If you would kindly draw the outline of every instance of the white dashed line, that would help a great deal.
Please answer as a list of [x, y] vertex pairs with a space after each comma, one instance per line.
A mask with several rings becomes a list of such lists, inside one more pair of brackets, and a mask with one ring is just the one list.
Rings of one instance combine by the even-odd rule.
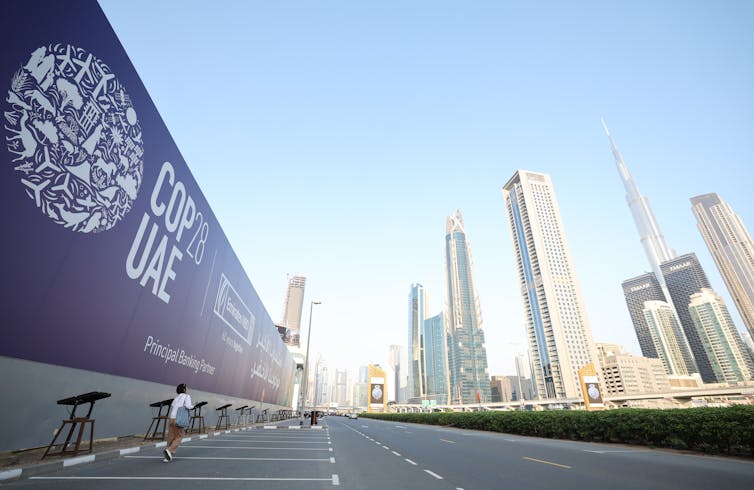
[[384, 445], [382, 445], [383, 448], [387, 450], [389, 450], [389, 447]]
[[418, 464], [413, 461], [407, 458], [405, 458], [405, 461], [412, 465], [417, 466], [417, 465]]
[[401, 456], [401, 454], [395, 451], [392, 451], [393, 454], [399, 457]]
[[424, 469], [425, 472], [434, 477], [437, 479], [443, 479], [443, 477], [427, 469]]

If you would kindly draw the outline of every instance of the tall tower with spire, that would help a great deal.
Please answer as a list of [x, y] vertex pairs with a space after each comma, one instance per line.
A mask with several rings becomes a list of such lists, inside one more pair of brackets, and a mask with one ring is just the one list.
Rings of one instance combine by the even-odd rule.
[[664, 289], [665, 283], [660, 268], [660, 264], [676, 257], [675, 253], [669, 248], [650, 207], [648, 199], [640, 193], [638, 187], [627, 168], [611, 134], [602, 118], [602, 124], [611, 145], [611, 149], [616, 161], [616, 165], [626, 191], [626, 199], [631, 212], [645, 252], [653, 272]]
[[[685, 313], [688, 306], [689, 291], [680, 292], [677, 283], [673, 286], [675, 295], [669, 289], [667, 276], [673, 269], [678, 258], [674, 251], [669, 248], [653, 214], [647, 198], [640, 193], [638, 187], [625, 164], [616, 144], [603, 119], [602, 124], [610, 143], [618, 171], [626, 192], [626, 199], [633, 217], [643, 247], [653, 273], [660, 287], [663, 298], [654, 297], [650, 299], [664, 301], [669, 305], [677, 323], [682, 326], [684, 335], [679, 335], [677, 339], [689, 373], [700, 372], [706, 383], [712, 381], [712, 375], [706, 354], [694, 326]], [[644, 357], [658, 357], [659, 353], [647, 343], [649, 330], [645, 318], [635, 318], [631, 316]], [[624, 293], [640, 291], [634, 287], [626, 288], [627, 284], [640, 280], [641, 276], [624, 282]], [[627, 293], [626, 300], [630, 310], [632, 301]], [[679, 315], [679, 311], [683, 311], [684, 315]]]

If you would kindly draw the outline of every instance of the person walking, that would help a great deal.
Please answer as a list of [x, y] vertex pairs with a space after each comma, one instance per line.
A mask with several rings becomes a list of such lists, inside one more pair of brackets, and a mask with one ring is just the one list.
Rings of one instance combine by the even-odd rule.
[[172, 462], [173, 456], [185, 435], [186, 426], [176, 424], [176, 419], [180, 408], [184, 408], [189, 411], [194, 408], [192, 401], [185, 383], [182, 383], [177, 386], [176, 391], [178, 395], [174, 399], [171, 405], [170, 415], [169, 413], [168, 437], [167, 446], [164, 451], [164, 457], [163, 462]]

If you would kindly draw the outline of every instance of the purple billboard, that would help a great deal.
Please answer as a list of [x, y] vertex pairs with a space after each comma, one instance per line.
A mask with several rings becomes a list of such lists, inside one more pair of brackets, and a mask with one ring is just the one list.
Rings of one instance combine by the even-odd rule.
[[0, 3], [0, 33], [3, 49], [0, 55], [0, 87], [3, 118], [0, 157], [2, 218], [0, 242], [3, 260], [0, 355], [174, 385], [184, 381], [194, 389], [289, 406], [295, 364], [125, 52], [96, 1], [75, 2], [39, 1]]

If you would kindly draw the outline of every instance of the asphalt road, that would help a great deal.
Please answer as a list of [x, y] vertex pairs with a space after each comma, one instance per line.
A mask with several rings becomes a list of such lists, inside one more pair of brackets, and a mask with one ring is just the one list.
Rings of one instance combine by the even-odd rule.
[[633, 447], [551, 440], [429, 426], [379, 421], [363, 418], [353, 420], [340, 417], [328, 417], [322, 420], [322, 429], [257, 429], [226, 433], [184, 443], [178, 450], [172, 463], [162, 463], [161, 449], [151, 449], [112, 460], [70, 467], [56, 473], [8, 483], [9, 488], [89, 489], [94, 488], [121, 489], [204, 489], [249, 488], [272, 489], [317, 489], [338, 486], [349, 489], [544, 489], [548, 488], [651, 489], [750, 489], [754, 480], [754, 461], [693, 455]]

